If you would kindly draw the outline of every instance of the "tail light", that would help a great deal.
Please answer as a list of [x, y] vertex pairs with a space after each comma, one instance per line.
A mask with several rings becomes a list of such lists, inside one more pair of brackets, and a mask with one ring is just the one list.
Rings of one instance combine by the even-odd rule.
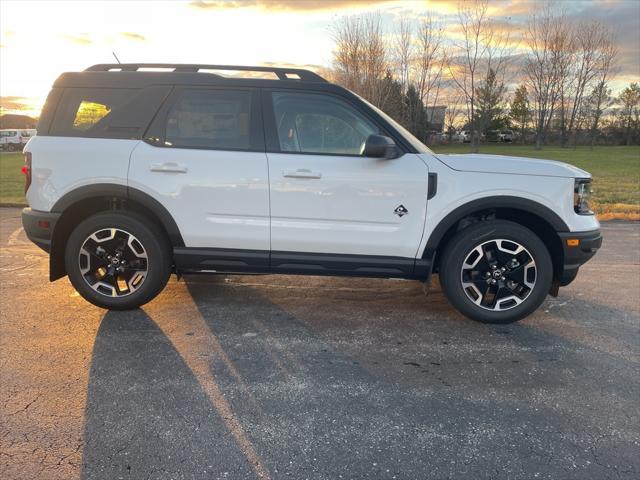
[[25, 187], [24, 191], [26, 193], [31, 183], [32, 179], [32, 156], [31, 152], [24, 152], [25, 163], [21, 170], [25, 177]]

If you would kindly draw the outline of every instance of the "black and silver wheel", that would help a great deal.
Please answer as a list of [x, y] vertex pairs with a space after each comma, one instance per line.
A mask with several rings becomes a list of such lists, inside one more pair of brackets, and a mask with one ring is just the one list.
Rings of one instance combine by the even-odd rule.
[[488, 323], [509, 323], [520, 319], [530, 314], [541, 304], [550, 288], [553, 275], [553, 269], [550, 255], [544, 243], [530, 230], [512, 222], [499, 221], [479, 222], [459, 232], [451, 239], [440, 264], [440, 278], [443, 290], [453, 305], [464, 314], [473, 319]]
[[164, 236], [155, 225], [132, 213], [116, 213], [107, 212], [97, 214], [85, 220], [74, 229], [67, 243], [65, 254], [65, 263], [68, 275], [75, 288], [86, 300], [100, 307], [111, 309], [126, 309], [135, 308], [149, 301], [159, 293], [166, 283], [171, 272], [170, 249]]

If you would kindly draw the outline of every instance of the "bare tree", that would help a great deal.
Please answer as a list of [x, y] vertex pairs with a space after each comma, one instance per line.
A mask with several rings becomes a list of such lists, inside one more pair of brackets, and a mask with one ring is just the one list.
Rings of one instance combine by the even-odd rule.
[[385, 88], [386, 83], [384, 79], [389, 69], [387, 46], [385, 42], [380, 13], [376, 13], [363, 16], [343, 17], [334, 28], [334, 39], [336, 43], [334, 51], [334, 66], [337, 81], [347, 88], [351, 89], [376, 105], [383, 106], [388, 93]]
[[488, 0], [477, 0], [458, 4], [458, 23], [463, 38], [455, 44], [454, 52], [449, 58], [449, 73], [465, 99], [467, 117], [471, 130], [471, 143], [473, 151], [477, 152], [479, 147], [479, 139], [476, 116], [476, 91], [478, 83], [486, 79], [491, 70], [496, 71], [501, 79], [505, 71], [505, 63], [509, 55], [509, 38], [500, 33], [488, 19]]
[[[565, 142], [565, 138], [567, 134], [567, 116], [571, 108], [569, 103], [574, 89], [577, 82], [574, 73], [574, 64], [576, 60], [576, 31], [567, 19], [563, 12], [556, 17], [554, 22], [551, 43], [551, 55], [553, 70], [556, 74], [557, 98], [557, 103], [554, 108], [558, 111], [561, 143]], [[545, 134], [548, 132], [551, 122], [550, 118], [545, 130]], [[551, 112], [553, 115], [553, 107]]]
[[614, 70], [615, 61], [618, 51], [611, 34], [605, 38], [605, 42], [601, 49], [600, 61], [597, 68], [596, 83], [591, 96], [592, 112], [590, 130], [590, 146], [593, 148], [598, 130], [600, 121], [605, 110], [612, 103], [611, 90], [608, 86], [609, 79]]
[[525, 63], [526, 86], [531, 95], [534, 111], [534, 121], [536, 132], [536, 148], [541, 149], [544, 143], [546, 134], [548, 130], [561, 93], [562, 85], [562, 78], [566, 63], [566, 50], [567, 24], [565, 15], [556, 13], [549, 4], [545, 4], [542, 9], [532, 15], [529, 22], [526, 34], [529, 51]]
[[[563, 138], [563, 144], [566, 144], [568, 140], [567, 136], [572, 134], [574, 147], [576, 142], [575, 130], [577, 117], [585, 97], [596, 82], [597, 77], [605, 70], [607, 75], [611, 62], [615, 56], [615, 51], [612, 47], [613, 43], [610, 30], [598, 21], [578, 24], [575, 35], [575, 45], [571, 73], [573, 80], [572, 96], [569, 100], [570, 107], [566, 134]], [[601, 89], [601, 93], [605, 91]]]
[[428, 123], [432, 123], [434, 110], [439, 97], [443, 76], [443, 71], [446, 61], [446, 56], [443, 46], [443, 27], [430, 16], [422, 20], [418, 30], [415, 59], [413, 63], [413, 79], [418, 97], [425, 107], [431, 107], [431, 118], [427, 118]]
[[399, 20], [397, 29], [393, 38], [393, 57], [402, 93], [405, 94], [410, 80], [410, 71], [413, 58], [413, 53], [414, 47], [413, 43], [414, 33], [413, 23], [409, 17], [403, 16]]
[[463, 96], [459, 94], [452, 94], [446, 101], [447, 109], [446, 107], [444, 120], [445, 126], [445, 130], [448, 136], [448, 141], [451, 142], [454, 131], [459, 122], [463, 112], [465, 100]]

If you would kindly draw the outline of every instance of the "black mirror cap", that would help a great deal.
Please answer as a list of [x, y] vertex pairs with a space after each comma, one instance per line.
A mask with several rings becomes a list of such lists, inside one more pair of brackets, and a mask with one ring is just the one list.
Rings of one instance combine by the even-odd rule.
[[368, 136], [363, 146], [362, 155], [366, 157], [389, 159], [393, 159], [399, 157], [399, 152], [394, 140], [386, 136], [373, 134]]

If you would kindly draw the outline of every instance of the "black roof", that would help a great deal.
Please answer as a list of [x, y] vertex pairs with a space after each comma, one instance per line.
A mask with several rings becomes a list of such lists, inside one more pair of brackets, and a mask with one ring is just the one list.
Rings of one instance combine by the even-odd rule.
[[[254, 66], [209, 65], [205, 64], [177, 64], [150, 63], [146, 64], [99, 64], [92, 66], [81, 72], [69, 72], [60, 74], [53, 87], [83, 87], [142, 88], [153, 85], [234, 85], [271, 87], [275, 86], [288, 88], [304, 86], [305, 88], [312, 85], [330, 87], [338, 87], [329, 83], [322, 77], [311, 71], [297, 68]], [[276, 79], [272, 79], [232, 76], [223, 76], [217, 72], [230, 71], [273, 73]], [[323, 90], [329, 90], [332, 88], [319, 88]]]

